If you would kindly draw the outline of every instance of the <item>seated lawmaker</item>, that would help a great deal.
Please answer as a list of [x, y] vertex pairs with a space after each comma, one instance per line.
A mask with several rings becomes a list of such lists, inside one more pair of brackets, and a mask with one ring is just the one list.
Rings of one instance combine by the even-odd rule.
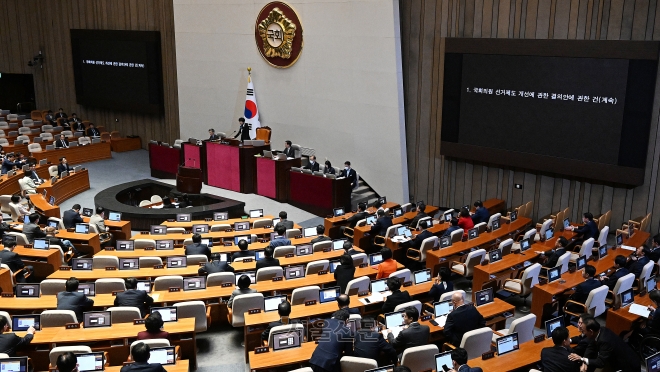
[[77, 132], [85, 132], [85, 127], [82, 121], [82, 120], [79, 119], [75, 113], [72, 113], [72, 117], [69, 120], [69, 122], [72, 127], [72, 131]]
[[657, 234], [652, 238], [651, 243], [650, 253], [648, 257], [655, 262], [658, 263], [660, 259], [660, 234]]
[[62, 118], [63, 119], [67, 121], [68, 121], [68, 116], [63, 110], [63, 108], [59, 108], [58, 112], [55, 116], [56, 119]]
[[37, 186], [34, 181], [29, 175], [25, 174], [24, 173], [24, 177], [22, 179], [24, 187], [23, 191], [27, 194], [36, 194], [36, 190]]
[[320, 167], [319, 166], [318, 162], [316, 161], [316, 157], [315, 155], [311, 155], [309, 158], [309, 163], [302, 168], [304, 169], [308, 169], [312, 171], [313, 172], [319, 172]]
[[434, 302], [438, 302], [443, 294], [448, 292], [452, 292], [454, 289], [453, 283], [450, 281], [451, 273], [449, 269], [445, 267], [442, 267], [439, 272], [438, 277], [434, 278], [434, 282], [429, 292], [432, 297]]
[[616, 334], [608, 328], [602, 326], [593, 318], [588, 318], [584, 320], [585, 336], [591, 341], [587, 347], [584, 358], [575, 353], [569, 354], [569, 360], [574, 361], [582, 361], [591, 370], [602, 368], [606, 368], [607, 371], [641, 372], [639, 357], [636, 352]]
[[457, 292], [452, 295], [451, 300], [454, 308], [447, 317], [444, 329], [444, 335], [448, 342], [455, 346], [460, 345], [464, 334], [470, 331], [480, 328], [485, 327], [485, 322], [484, 318], [479, 312], [473, 304], [466, 304], [462, 294]]
[[391, 346], [402, 353], [408, 348], [427, 345], [430, 333], [430, 327], [426, 325], [420, 325], [418, 321], [419, 313], [416, 307], [410, 306], [405, 309], [403, 320], [405, 327], [399, 333], [395, 339], [391, 329], [388, 330], [387, 339]]
[[62, 222], [65, 228], [75, 228], [76, 224], [84, 222], [82, 218], [80, 213], [81, 207], [79, 204], [74, 204], [71, 210], [66, 210], [63, 215]]
[[165, 368], [159, 363], [149, 363], [150, 355], [151, 357], [150, 351], [151, 349], [149, 345], [142, 342], [139, 342], [131, 348], [131, 353], [134, 363], [125, 365], [121, 367], [120, 372], [166, 372]]
[[[396, 364], [397, 360], [397, 356], [396, 349], [390, 343], [386, 342], [382, 334], [378, 330], [378, 324], [373, 318], [367, 317], [361, 318], [361, 326], [354, 338], [354, 357], [366, 358], [374, 360], [381, 366], [392, 364]], [[385, 357], [381, 358], [382, 353]]]
[[400, 289], [402, 284], [398, 277], [392, 277], [387, 279], [386, 284], [389, 290], [392, 294], [386, 297], [381, 309], [381, 313], [386, 313], [393, 312], [396, 307], [401, 304], [412, 301], [414, 300], [406, 290], [402, 291]]
[[74, 258], [79, 256], [78, 252], [74, 245], [69, 240], [65, 239], [60, 239], [55, 236], [58, 232], [57, 229], [51, 226], [47, 226], [44, 230], [46, 236], [46, 240], [48, 240], [50, 246], [56, 245], [63, 249], [66, 255], [70, 251]]
[[61, 137], [54, 142], [55, 148], [66, 148], [70, 147], [69, 141], [68, 140], [66, 136], [62, 135], [59, 136]]
[[295, 150], [290, 146], [292, 146], [292, 142], [290, 140], [286, 140], [284, 150], [281, 152], [286, 155], [287, 158], [295, 158]]
[[580, 372], [580, 365], [578, 361], [572, 361], [567, 357], [573, 352], [570, 346], [569, 330], [564, 327], [556, 327], [551, 334], [554, 346], [544, 348], [541, 352], [541, 363], [544, 372]]
[[286, 325], [292, 323], [299, 323], [299, 320], [295, 320], [291, 321], [289, 318], [291, 311], [291, 305], [288, 301], [284, 301], [279, 304], [277, 309], [280, 319], [274, 322], [270, 322], [261, 334], [261, 339], [263, 343], [267, 345], [271, 329], [278, 326]]
[[554, 268], [557, 264], [560, 257], [566, 253], [566, 249], [565, 249], [568, 244], [568, 241], [565, 237], [561, 236], [556, 240], [555, 248], [544, 252], [540, 251], [534, 252], [547, 258], [542, 267], [549, 268]]
[[443, 233], [442, 237], [451, 237], [451, 233], [461, 228], [458, 224], [458, 219], [452, 217], [449, 228]]
[[32, 244], [36, 238], [46, 238], [46, 233], [39, 227], [38, 222], [40, 217], [38, 213], [34, 213], [29, 215], [29, 223], [24, 224], [22, 232], [26, 237], [29, 243]]
[[256, 270], [258, 270], [262, 268], [273, 267], [279, 267], [281, 266], [278, 258], [273, 258], [274, 249], [270, 247], [266, 247], [264, 251], [264, 257], [263, 259], [256, 262]]
[[77, 358], [74, 353], [69, 351], [70, 352], [65, 352], [57, 357], [56, 364], [58, 372], [78, 372], [78, 367]]
[[467, 350], [463, 348], [458, 347], [452, 350], [450, 354], [451, 355], [452, 365], [450, 372], [483, 372], [482, 368], [478, 367], [471, 368], [467, 363], [468, 361], [468, 355]]
[[114, 306], [136, 307], [140, 310], [142, 318], [147, 314], [148, 310], [154, 301], [153, 299], [146, 291], [137, 289], [137, 285], [138, 281], [135, 277], [125, 279], [125, 284], [126, 290], [122, 292], [117, 293], [114, 302]]
[[360, 309], [358, 308], [350, 308], [350, 298], [347, 294], [341, 293], [336, 299], [338, 307], [339, 310], [344, 309], [346, 309], [351, 315], [356, 314], [360, 314]]
[[238, 244], [238, 248], [241, 249], [237, 252], [234, 252], [231, 257], [231, 261], [234, 262], [237, 258], [248, 257], [255, 257], [255, 252], [253, 251], [248, 250], [248, 244], [246, 240], [245, 239], [241, 239]]
[[24, 216], [31, 214], [31, 213], [27, 207], [26, 209], [25, 204], [21, 203], [21, 197], [18, 195], [12, 195], [9, 204], [18, 211], [18, 214], [19, 220], [23, 220]]
[[35, 185], [39, 185], [45, 181], [44, 179], [40, 178], [36, 171], [36, 165], [35, 163], [31, 163], [30, 162], [28, 171], [25, 172], [25, 175], [30, 178], [31, 178]]
[[375, 236], [385, 236], [388, 228], [393, 225], [392, 217], [387, 214], [382, 208], [377, 211], [377, 219], [375, 224], [371, 226], [370, 233]]
[[475, 225], [483, 222], [486, 223], [488, 222], [490, 215], [488, 211], [483, 205], [483, 203], [479, 200], [478, 200], [474, 203], [475, 211], [472, 215], [471, 218], [474, 224]]
[[68, 162], [66, 158], [64, 157], [63, 157], [59, 159], [60, 161], [60, 163], [58, 165], [58, 178], [64, 172], [68, 172], [74, 169], [68, 165]]
[[326, 174], [330, 174], [335, 175], [336, 173], [335, 169], [332, 166], [330, 161], [326, 160], [324, 164], [325, 165], [324, 168], [323, 173]]
[[316, 226], [317, 237], [313, 238], [310, 243], [313, 244], [324, 241], [331, 241], [332, 239], [324, 234], [325, 230], [325, 227], [320, 224]]
[[412, 239], [404, 242], [399, 245], [404, 249], [411, 248], [419, 250], [421, 247], [422, 243], [425, 239], [435, 236], [430, 232], [428, 230], [430, 220], [424, 220], [419, 223], [419, 227], [423, 230]]
[[594, 220], [593, 214], [589, 212], [583, 213], [583, 221], [584, 225], [580, 227], [572, 226], [567, 227], [565, 230], [572, 231], [577, 234], [576, 239], [576, 244], [580, 244], [584, 241], [590, 238], [598, 239], [599, 233], [598, 227]]
[[6, 174], [10, 171], [20, 166], [21, 166], [21, 162], [17, 161], [14, 153], [8, 153], [2, 163], [2, 167], [0, 169], [1, 174]]
[[89, 127], [87, 130], [87, 136], [94, 138], [99, 138], [100, 136], [100, 131], [95, 127], [94, 123], [89, 123]]
[[232, 292], [230, 297], [227, 303], [227, 308], [232, 308], [234, 298], [239, 295], [255, 293], [257, 292], [255, 289], [249, 288], [251, 284], [251, 280], [249, 276], [245, 275], [241, 275], [237, 282], [237, 288]]
[[345, 254], [350, 256], [358, 254], [363, 252], [361, 252], [353, 248], [353, 243], [350, 241], [346, 240], [343, 244], [343, 248], [345, 252]]
[[208, 140], [211, 141], [215, 141], [220, 139], [220, 137], [216, 134], [214, 129], [212, 128], [211, 128], [208, 130], [209, 136]]
[[628, 257], [628, 261], [626, 267], [630, 272], [634, 274], [636, 278], [639, 278], [643, 268], [650, 260], [648, 256], [650, 255], [650, 249], [645, 245], [637, 248], [636, 253]]
[[599, 278], [602, 284], [607, 285], [612, 291], [618, 280], [618, 279], [630, 273], [625, 266], [627, 260], [625, 256], [621, 255], [616, 255], [614, 262], [614, 267], [615, 271], [611, 275], [607, 276], [603, 276]]
[[408, 226], [413, 229], [417, 228], [417, 225], [420, 219], [427, 217], [430, 217], [425, 213], [426, 205], [422, 202], [421, 201], [417, 207], [417, 213]]
[[[570, 300], [584, 304], [592, 290], [599, 288], [603, 285], [599, 280], [595, 278], [596, 272], [596, 268], [592, 265], [585, 265], [582, 275], [584, 281], [576, 286], [574, 292], [567, 296], [559, 295], [559, 311], [563, 313], [563, 308], [566, 300]], [[584, 309], [576, 304], [569, 303], [566, 310], [576, 313]]]
[[467, 237], [468, 231], [473, 228], [475, 224], [474, 223], [470, 216], [470, 214], [467, 208], [463, 207], [460, 211], [459, 213], [458, 226], [464, 230], [464, 236]]
[[[367, 218], [370, 214], [366, 211], [367, 209], [367, 204], [363, 202], [359, 202], [357, 208], [358, 206], [358, 211], [346, 220], [347, 224], [348, 222], [348, 227], [352, 228], [356, 228], [355, 227], [359, 221]], [[340, 230], [343, 235], [344, 229], [345, 231], [346, 226], [340, 226]]]
[[18, 254], [14, 252], [16, 245], [16, 239], [11, 239], [6, 241], [4, 246], [2, 250], [0, 250], [0, 262], [8, 266], [12, 273], [17, 273], [20, 269], [25, 269], [24, 271], [17, 274], [15, 278], [18, 283], [24, 283], [26, 279], [33, 271], [33, 266], [26, 266]]
[[202, 276], [207, 276], [210, 274], [221, 272], [235, 272], [234, 268], [226, 261], [216, 260], [214, 259], [208, 262], [203, 266], [198, 269], [198, 274]]
[[55, 115], [54, 115], [52, 110], [48, 110], [48, 111], [44, 119], [46, 121], [50, 123], [50, 125], [57, 126]]
[[83, 321], [83, 312], [88, 311], [94, 306], [94, 300], [89, 298], [83, 293], [78, 293], [79, 282], [77, 278], [71, 277], [66, 282], [65, 287], [65, 291], [59, 292], [57, 295], [57, 310], [72, 310], [76, 315], [78, 322]]
[[372, 266], [373, 269], [377, 269], [378, 271], [376, 279], [388, 278], [393, 272], [397, 271], [398, 262], [394, 260], [392, 251], [388, 247], [383, 247], [380, 252], [382, 256], [382, 261], [379, 265]]
[[276, 224], [275, 229], [276, 231], [278, 226], [284, 226], [286, 230], [287, 229], [293, 229], [294, 225], [293, 221], [287, 220], [288, 215], [286, 211], [281, 211], [279, 214], [280, 221]]
[[205, 255], [210, 262], [211, 258], [211, 250], [207, 244], [201, 243], [202, 239], [202, 235], [195, 233], [192, 237], [192, 242], [194, 243], [185, 246], [185, 256], [194, 255]]
[[353, 353], [353, 338], [350, 333], [350, 331], [346, 326], [346, 320], [350, 317], [349, 312], [343, 309], [335, 312], [330, 319], [324, 321], [324, 325], [321, 331], [321, 335], [309, 361], [311, 365], [312, 370], [316, 372], [331, 371], [340, 371], [340, 361], [343, 356], [351, 356]]
[[16, 357], [16, 349], [22, 346], [29, 344], [32, 340], [35, 332], [35, 328], [31, 326], [27, 329], [27, 333], [24, 337], [20, 337], [14, 333], [8, 333], [11, 329], [10, 319], [0, 315], [0, 353], [6, 354], [10, 357]]
[[137, 340], [154, 339], [169, 339], [169, 332], [162, 330], [164, 322], [160, 313], [156, 311], [157, 312], [150, 313], [145, 320], [145, 331], [140, 331], [137, 335]]
[[283, 225], [279, 224], [275, 226], [275, 231], [277, 235], [270, 241], [269, 246], [270, 247], [274, 249], [280, 246], [291, 245], [291, 241], [287, 238], [285, 237], [286, 231], [286, 227]]

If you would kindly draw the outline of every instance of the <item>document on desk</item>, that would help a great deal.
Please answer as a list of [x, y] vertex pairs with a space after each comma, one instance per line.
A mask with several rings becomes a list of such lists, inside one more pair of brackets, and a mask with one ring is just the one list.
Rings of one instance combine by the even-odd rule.
[[394, 328], [383, 330], [381, 331], [385, 339], [387, 339], [387, 334], [388, 336], [389, 331], [391, 331], [395, 339], [398, 335], [403, 329], [402, 327], [392, 327]]
[[636, 248], [631, 246], [623, 245], [622, 244], [621, 248], [624, 249], [632, 251], [636, 251], [638, 249]]
[[435, 320], [439, 327], [444, 327], [447, 319], [447, 316], [445, 315], [437, 318], [435, 318]]
[[645, 306], [633, 303], [634, 304], [631, 304], [629, 308], [629, 312], [643, 317], [648, 318], [650, 314], [650, 311], [647, 306]]
[[159, 294], [152, 294], [151, 296], [155, 302], [156, 301], [159, 299]]
[[368, 297], [363, 298], [359, 299], [359, 301], [366, 305], [373, 303], [381, 302], [385, 300], [383, 299], [392, 293], [389, 291], [385, 291], [387, 292], [377, 293], [373, 293]]
[[406, 241], [410, 240], [410, 239], [403, 236], [396, 236], [392, 238], [391, 237], [392, 242], [398, 243], [402, 242], [406, 242]]

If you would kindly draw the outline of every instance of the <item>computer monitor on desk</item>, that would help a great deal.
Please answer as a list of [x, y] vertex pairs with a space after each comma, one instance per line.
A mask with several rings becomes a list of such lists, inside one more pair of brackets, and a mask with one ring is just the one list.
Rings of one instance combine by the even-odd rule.
[[45, 239], [34, 239], [33, 244], [33, 249], [46, 250], [50, 249], [49, 248], [49, 241]]
[[433, 304], [434, 306], [434, 315], [436, 318], [447, 315], [452, 311], [453, 307], [451, 300], [447, 300], [445, 301], [437, 302]]
[[403, 215], [403, 211], [402, 208], [394, 208], [393, 211], [393, 216], [394, 218], [401, 217]]
[[309, 237], [313, 237], [318, 235], [317, 232], [316, 227], [307, 227], [303, 229], [303, 235], [305, 238]]
[[121, 221], [121, 213], [119, 212], [112, 212], [112, 211], [108, 213], [108, 220], [112, 221], [117, 222]]
[[296, 329], [289, 331], [277, 332], [272, 334], [273, 345], [272, 346], [274, 352], [282, 350], [301, 347], [303, 338], [302, 329]]
[[174, 241], [172, 240], [156, 240], [156, 250], [173, 250], [174, 248]]
[[[93, 210], [90, 208], [83, 208], [83, 216], [87, 217], [91, 217], [93, 214]], [[46, 191], [45, 189], [44, 191]]]
[[634, 296], [633, 289], [631, 288], [627, 290], [622, 292], [621, 291], [620, 298], [621, 308], [622, 308], [626, 307], [634, 302]]
[[250, 218], [259, 218], [263, 217], [264, 213], [263, 214], [263, 209], [256, 209], [254, 210], [250, 210], [249, 213]]
[[116, 250], [119, 251], [133, 251], [134, 249], [134, 241], [130, 240], [117, 240], [116, 243]]
[[10, 358], [0, 359], [0, 371], [7, 372], [28, 372], [28, 357], [12, 357]]
[[369, 257], [370, 265], [373, 266], [378, 264], [382, 262], [383, 260], [382, 254], [380, 253], [373, 253], [375, 254], [370, 254]]
[[95, 296], [95, 283], [80, 283], [77, 291], [78, 293], [82, 293], [86, 295], [87, 296]]
[[79, 223], [75, 225], [75, 233], [80, 234], [88, 234], [89, 232], [89, 225], [87, 224], [81, 224]]
[[151, 313], [155, 313], [156, 312], [160, 313], [161, 316], [164, 322], [176, 322], [178, 318], [177, 307], [152, 307], [151, 309]]
[[139, 258], [119, 258], [119, 270], [138, 270], [139, 268]]
[[660, 372], [660, 352], [658, 352], [646, 358], [645, 363], [646, 361], [646, 366], [647, 372]]
[[440, 353], [435, 355], [436, 372], [440, 372], [447, 371], [453, 369], [453, 365], [451, 357], [451, 351], [447, 351], [447, 352]]
[[386, 283], [386, 279], [378, 279], [380, 280], [375, 280], [371, 282], [371, 293], [377, 293], [384, 292], [389, 290]]
[[561, 277], [561, 266], [556, 266], [558, 267], [551, 268], [546, 271], [548, 271], [548, 275], [547, 275], [549, 284], [550, 283], [560, 279]]
[[151, 225], [150, 227], [150, 231], [151, 235], [163, 235], [167, 234], [167, 227], [164, 225]]
[[471, 240], [476, 238], [480, 235], [479, 234], [478, 228], [473, 228], [468, 230], [468, 240]]
[[40, 284], [30, 284], [18, 283], [15, 288], [16, 292], [16, 298], [26, 298], [34, 297], [38, 298], [40, 295]]
[[166, 265], [168, 269], [171, 268], [182, 268], [187, 266], [187, 257], [185, 256], [170, 256], [172, 257], [167, 257], [167, 263]]
[[323, 288], [319, 290], [319, 295], [320, 303], [324, 303], [329, 302], [337, 300], [336, 299], [340, 294], [340, 287], [336, 286], [336, 287]]
[[475, 292], [475, 304], [477, 307], [485, 305], [493, 302], [494, 300], [494, 291], [492, 287], [487, 289]]
[[310, 255], [313, 253], [313, 249], [311, 244], [303, 244], [305, 245], [300, 245], [296, 246], [296, 250], [295, 252], [296, 256], [301, 256]]
[[192, 217], [191, 214], [177, 214], [176, 217], [176, 221], [179, 222], [190, 222]]
[[285, 268], [285, 277], [287, 280], [303, 278], [305, 277], [305, 269], [303, 265], [298, 265], [296, 266], [290, 266]]
[[404, 312], [402, 311], [396, 311], [398, 312], [394, 312], [385, 314], [385, 324], [387, 329], [392, 329], [397, 327], [401, 327], [404, 323]]
[[343, 249], [343, 245], [345, 241], [346, 243], [346, 239], [335, 239], [337, 240], [333, 240], [333, 250], [338, 250]]
[[563, 327], [564, 325], [563, 316], [560, 316], [546, 321], [545, 323], [546, 335], [547, 338], [551, 338], [552, 331], [557, 328], [559, 327]]
[[279, 304], [286, 301], [287, 299], [286, 295], [278, 295], [280, 296], [275, 296], [265, 297], [264, 300], [264, 311], [267, 312], [274, 311], [278, 309]]
[[599, 259], [601, 259], [607, 256], [608, 252], [607, 245], [605, 244], [600, 246], [599, 247], [598, 249]]
[[32, 314], [28, 315], [14, 315], [12, 318], [12, 331], [17, 332], [23, 332], [27, 331], [30, 327], [34, 327], [36, 330], [40, 330], [40, 314]]
[[238, 222], [234, 223], [234, 230], [237, 231], [246, 231], [250, 229], [250, 225], [249, 221], [241, 221], [243, 222]]
[[521, 252], [527, 251], [531, 246], [531, 242], [529, 237], [528, 239], [523, 239], [520, 243], [520, 248]]
[[345, 208], [334, 208], [333, 211], [334, 218], [335, 217], [343, 216], [345, 214], [344, 209]]
[[228, 212], [214, 212], [213, 217], [214, 221], [223, 221], [228, 219]]
[[93, 259], [89, 258], [73, 258], [71, 267], [72, 267], [72, 270], [92, 270], [93, 268]]
[[415, 285], [425, 283], [430, 281], [431, 279], [431, 273], [430, 269], [427, 269], [423, 270], [415, 271], [413, 274], [414, 281]]
[[176, 361], [175, 346], [165, 346], [163, 347], [156, 347], [150, 348], [150, 356], [147, 362], [150, 363], [155, 363], [163, 365], [175, 365]]
[[83, 328], [109, 327], [112, 325], [111, 320], [111, 315], [110, 311], [96, 311], [92, 312], [83, 312]]
[[515, 351], [519, 349], [518, 333], [516, 332], [510, 334], [496, 339], [496, 344], [497, 352], [498, 356], [500, 356], [510, 352]]
[[186, 291], [197, 290], [201, 290], [206, 288], [206, 277], [204, 276], [197, 276], [193, 277], [184, 277], [183, 280], [183, 290]]

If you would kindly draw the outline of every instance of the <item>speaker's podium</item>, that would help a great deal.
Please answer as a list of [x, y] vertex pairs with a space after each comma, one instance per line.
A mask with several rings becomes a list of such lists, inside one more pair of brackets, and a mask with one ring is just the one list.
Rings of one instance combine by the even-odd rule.
[[237, 140], [233, 139], [224, 139], [224, 143], [220, 142], [212, 142], [206, 141], [203, 143], [206, 162], [205, 163], [206, 174], [205, 183], [208, 185], [243, 193], [255, 193], [256, 175], [256, 159], [254, 155], [262, 154], [264, 150], [270, 150], [270, 145], [265, 145], [263, 141], [248, 141], [244, 144]]
[[176, 187], [179, 192], [191, 194], [200, 194], [202, 187], [202, 172], [200, 168], [197, 168], [180, 165], [178, 171], [176, 178]]
[[328, 215], [332, 215], [334, 208], [341, 207], [350, 210], [351, 202], [351, 184], [350, 179], [344, 178], [337, 179], [328, 177], [318, 174], [309, 174], [310, 171], [290, 170], [289, 203], [308, 212], [321, 216]]
[[265, 196], [281, 202], [287, 202], [289, 194], [289, 172], [292, 167], [301, 167], [301, 158], [275, 160], [271, 158], [261, 157], [256, 157], [257, 177], [256, 194]]

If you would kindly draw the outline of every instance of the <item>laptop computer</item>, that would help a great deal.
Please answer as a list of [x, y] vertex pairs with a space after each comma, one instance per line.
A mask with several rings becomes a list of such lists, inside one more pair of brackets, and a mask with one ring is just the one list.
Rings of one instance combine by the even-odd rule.
[[89, 225], [87, 224], [82, 224], [78, 223], [80, 224], [76, 224], [75, 229], [75, 233], [82, 234], [88, 234], [89, 232]]
[[382, 254], [380, 253], [374, 253], [369, 255], [369, 261], [371, 266], [376, 265], [382, 262], [383, 261]]
[[290, 331], [274, 332], [272, 335], [272, 340], [273, 342], [272, 347], [274, 352], [288, 349], [301, 347], [303, 340], [303, 334], [302, 329], [295, 329]]
[[179, 222], [190, 222], [192, 217], [191, 214], [177, 214], [176, 217], [176, 221]]
[[246, 231], [250, 229], [250, 225], [249, 221], [243, 221], [241, 222], [235, 222], [234, 225], [234, 230], [237, 231]]
[[389, 291], [389, 287], [388, 289], [386, 282], [386, 279], [378, 279], [380, 280], [375, 280], [371, 281], [371, 293], [377, 293]]
[[492, 287], [487, 289], [475, 292], [475, 306], [478, 306], [477, 307], [491, 303], [494, 301], [494, 291]]
[[403, 326], [404, 322], [404, 312], [402, 311], [396, 311], [398, 312], [393, 312], [385, 314], [385, 321], [386, 329], [393, 329], [398, 328]]
[[275, 296], [265, 297], [264, 300], [264, 310], [265, 312], [276, 311], [278, 308], [279, 304], [286, 301], [288, 296], [284, 295], [278, 295], [280, 296]]
[[452, 369], [453, 369], [453, 365], [451, 357], [451, 351], [447, 351], [447, 352], [440, 353], [435, 355], [435, 358], [436, 372], [448, 371]]
[[214, 212], [213, 216], [213, 220], [216, 221], [223, 221], [228, 219], [228, 212]]
[[33, 244], [33, 249], [46, 250], [50, 249], [49, 248], [49, 241], [45, 239], [34, 239]]
[[329, 269], [331, 273], [334, 273], [337, 267], [341, 264], [339, 260], [333, 260], [329, 262]]
[[111, 311], [94, 311], [92, 312], [83, 312], [83, 327], [86, 328], [105, 327], [109, 327], [112, 325], [111, 320]]
[[71, 269], [74, 270], [92, 270], [93, 268], [93, 259], [91, 258], [74, 258], [70, 261], [72, 262]]
[[82, 293], [86, 295], [87, 296], [95, 296], [95, 283], [80, 283], [77, 291], [78, 293]]
[[256, 271], [245, 271], [247, 272], [242, 272], [237, 275], [235, 275], [235, 285], [239, 284], [238, 283], [238, 280], [244, 275], [249, 277], [252, 285], [256, 283]]
[[446, 300], [444, 301], [436, 302], [433, 304], [434, 308], [434, 316], [437, 318], [444, 316], [446, 316], [452, 311], [453, 307], [451, 300]]
[[340, 291], [340, 286], [335, 286], [337, 287], [333, 287], [323, 288], [319, 290], [319, 295], [320, 303], [324, 303], [328, 302], [335, 301], [337, 297], [341, 294]]
[[431, 280], [431, 273], [430, 269], [426, 269], [424, 270], [420, 270], [413, 273], [414, 284], [420, 284], [428, 282]]
[[307, 227], [303, 229], [303, 235], [305, 238], [310, 237], [318, 236], [316, 227]]
[[515, 351], [519, 349], [518, 333], [515, 332], [508, 335], [497, 338], [496, 341], [497, 354], [500, 356], [510, 352]]
[[491, 251], [489, 251], [489, 262], [492, 263], [499, 261], [502, 259], [502, 255], [499, 249], [495, 249]]
[[208, 233], [209, 231], [209, 225], [207, 224], [194, 224], [192, 227], [192, 232], [201, 234], [202, 233]]
[[658, 352], [646, 358], [645, 362], [646, 364], [646, 368], [647, 372], [660, 372], [660, 352]]
[[631, 288], [627, 290], [620, 293], [620, 296], [621, 308], [626, 307], [634, 302], [634, 296], [633, 289]]
[[335, 239], [337, 240], [333, 240], [333, 250], [338, 250], [343, 249], [343, 245], [346, 240], [347, 239]]
[[201, 290], [206, 288], [206, 277], [204, 276], [197, 276], [193, 277], [184, 277], [183, 280], [183, 290], [185, 291], [196, 290]]
[[443, 214], [443, 220], [446, 222], [450, 222], [453, 217], [452, 213], [450, 212], [451, 213], [447, 213]]
[[544, 240], [547, 241], [553, 238], [554, 234], [554, 232], [552, 228], [547, 228], [544, 235]]
[[178, 320], [178, 316], [177, 307], [152, 307], [151, 309], [151, 313], [155, 313], [156, 312], [160, 313], [161, 316], [164, 322], [175, 322]]
[[263, 249], [261, 250], [256, 250], [254, 251], [255, 255], [255, 261], [259, 261], [264, 259], [265, 257], [265, 250]]
[[301, 256], [310, 255], [314, 252], [313, 251], [312, 245], [308, 244], [304, 244], [306, 245], [300, 245], [296, 246], [296, 250], [295, 252], [296, 256]]
[[174, 241], [172, 240], [156, 240], [156, 250], [173, 250], [174, 248]]
[[76, 353], [76, 359], [78, 366], [77, 371], [81, 372], [104, 371], [105, 367], [104, 352], [91, 352], [89, 353]]
[[137, 290], [142, 290], [148, 293], [151, 293], [151, 282], [148, 280], [138, 280], [137, 283]]
[[254, 210], [250, 210], [249, 213], [250, 218], [260, 218], [264, 216], [263, 209], [256, 209]]
[[5, 372], [28, 372], [28, 357], [13, 357], [11, 358], [0, 359], [0, 371]]
[[15, 285], [16, 295], [17, 298], [28, 298], [32, 297], [32, 298], [36, 297], [36, 298], [40, 297], [40, 284], [27, 284], [19, 283]]
[[563, 221], [563, 228], [566, 229], [570, 226], [570, 220], [569, 218], [565, 218]]
[[366, 224], [371, 225], [375, 224], [377, 220], [377, 216], [373, 215], [372, 216], [368, 216], [366, 219]]
[[402, 208], [394, 208], [393, 211], [393, 216], [394, 218], [401, 217], [403, 215], [403, 211]]
[[119, 270], [138, 270], [139, 268], [139, 258], [119, 258]]
[[165, 235], [167, 232], [167, 227], [164, 225], [151, 225], [150, 227], [150, 231], [151, 235]]
[[345, 208], [334, 208], [333, 211], [334, 218], [335, 217], [343, 216], [345, 214], [344, 209]]
[[164, 347], [154, 347], [150, 348], [150, 356], [147, 362], [150, 363], [155, 363], [163, 365], [175, 365], [176, 361], [175, 346], [166, 346]]
[[166, 265], [168, 269], [171, 268], [179, 268], [186, 267], [187, 265], [187, 257], [185, 256], [170, 256], [172, 257], [167, 257], [167, 260]]
[[112, 211], [108, 213], [108, 220], [117, 222], [120, 221], [121, 221], [121, 212], [112, 212]]
[[134, 241], [130, 240], [117, 240], [116, 243], [116, 250], [119, 251], [134, 251]]
[[40, 330], [40, 314], [32, 314], [28, 315], [14, 315], [12, 318], [12, 331], [17, 332], [22, 332], [27, 331], [30, 327], [34, 327], [36, 330]]
[[305, 277], [305, 267], [302, 265], [298, 265], [296, 266], [290, 266], [285, 268], [285, 278], [288, 280], [301, 278]]
[[548, 279], [548, 283], [553, 282], [561, 278], [561, 266], [558, 266], [547, 270], [549, 271], [548, 272], [547, 275]]
[[599, 258], [600, 259], [601, 259], [607, 256], [608, 252], [607, 247], [607, 245], [603, 245], [598, 248]]
[[251, 242], [251, 235], [245, 235], [241, 236], [235, 236], [234, 239], [234, 245], [238, 245], [241, 240], [245, 240], [249, 245]]
[[468, 240], [471, 240], [476, 238], [480, 235], [479, 234], [478, 228], [473, 228], [468, 230]]
[[546, 338], [551, 338], [552, 331], [557, 328], [559, 327], [563, 327], [564, 325], [564, 321], [563, 316], [561, 316], [554, 318], [550, 319], [545, 322]]
[[93, 214], [93, 210], [90, 208], [83, 208], [83, 213], [82, 211], [83, 216], [87, 217], [91, 217]]

